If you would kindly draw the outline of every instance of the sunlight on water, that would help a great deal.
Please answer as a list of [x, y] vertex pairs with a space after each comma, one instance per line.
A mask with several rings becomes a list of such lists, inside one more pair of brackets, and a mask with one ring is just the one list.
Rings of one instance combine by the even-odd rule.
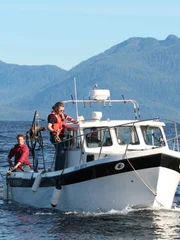
[[132, 211], [136, 211], [134, 209], [128, 206], [126, 208], [120, 211], [121, 210], [113, 210], [113, 209], [107, 212], [84, 212], [80, 213], [76, 212], [67, 212], [63, 214], [67, 215], [71, 215], [73, 214], [79, 216], [85, 216], [83, 217], [88, 216], [86, 217], [91, 216], [103, 216], [108, 215], [123, 214], [127, 214]]
[[33, 215], [52, 215], [54, 213], [48, 213], [38, 212]]
[[[172, 209], [157, 208], [155, 209], [133, 209], [128, 206], [124, 209], [120, 211], [113, 210], [103, 213], [82, 213], [70, 212], [62, 213], [53, 209], [36, 209], [16, 203], [11, 203], [7, 204], [0, 200], [1, 206], [1, 218], [0, 223], [2, 227], [0, 231], [0, 236], [8, 236], [8, 238], [0, 238], [3, 239], [24, 239], [35, 239], [34, 234], [40, 239], [110, 239], [138, 239], [178, 239], [180, 226], [180, 208], [175, 202]], [[21, 232], [27, 235], [27, 238], [21, 236]], [[10, 225], [7, 223], [10, 221]]]

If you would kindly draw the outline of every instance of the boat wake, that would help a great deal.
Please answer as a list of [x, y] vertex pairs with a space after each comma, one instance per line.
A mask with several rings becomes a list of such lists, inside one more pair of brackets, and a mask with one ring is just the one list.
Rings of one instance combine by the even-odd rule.
[[62, 214], [67, 215], [75, 215], [81, 217], [79, 216], [86, 217], [98, 216], [119, 215], [127, 215], [131, 213], [140, 212], [167, 212], [180, 212], [180, 204], [178, 203], [173, 203], [173, 205], [171, 209], [166, 208], [162, 207], [150, 208], [141, 208], [135, 209], [129, 206], [128, 206], [121, 210], [115, 210], [113, 209], [107, 212], [80, 212], [82, 213], [76, 212], [65, 212]]

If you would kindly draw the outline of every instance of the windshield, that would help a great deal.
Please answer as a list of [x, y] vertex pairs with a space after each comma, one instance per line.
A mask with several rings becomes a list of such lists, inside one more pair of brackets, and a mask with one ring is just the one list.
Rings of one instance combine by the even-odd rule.
[[119, 127], [115, 127], [115, 131], [117, 138], [119, 144], [122, 145], [128, 144], [132, 144], [134, 145], [139, 144], [139, 140], [137, 135], [136, 128], [133, 126], [117, 126]]
[[147, 126], [142, 126], [141, 128], [143, 135], [144, 140], [147, 145], [149, 145], [160, 146], [165, 145], [162, 134], [161, 129], [157, 127]]

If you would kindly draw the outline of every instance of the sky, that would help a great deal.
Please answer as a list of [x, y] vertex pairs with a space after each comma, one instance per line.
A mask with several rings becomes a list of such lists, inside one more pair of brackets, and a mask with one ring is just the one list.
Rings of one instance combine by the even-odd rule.
[[88, 59], [105, 51], [113, 46], [122, 42], [132, 37], [152, 37], [161, 40], [166, 39], [168, 35], [172, 34], [180, 37], [180, 0], [91, 0], [0, 0], [0, 60], [6, 63], [12, 63], [22, 65], [55, 65], [65, 70], [69, 70], [83, 61]]

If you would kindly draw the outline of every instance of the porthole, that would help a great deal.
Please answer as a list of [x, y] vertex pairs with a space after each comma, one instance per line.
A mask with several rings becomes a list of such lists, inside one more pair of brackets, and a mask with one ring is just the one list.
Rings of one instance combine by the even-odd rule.
[[125, 164], [121, 162], [115, 165], [115, 170], [122, 170], [125, 166]]

